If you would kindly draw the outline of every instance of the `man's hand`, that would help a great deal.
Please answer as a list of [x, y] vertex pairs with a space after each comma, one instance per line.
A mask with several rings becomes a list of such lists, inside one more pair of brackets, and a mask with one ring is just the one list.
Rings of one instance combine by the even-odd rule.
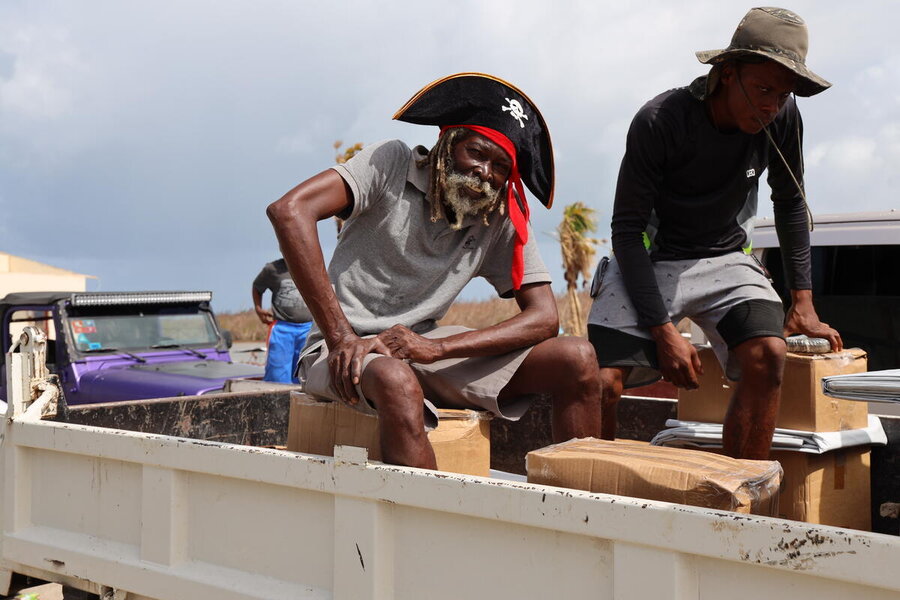
[[698, 353], [691, 343], [678, 332], [674, 325], [670, 322], [663, 325], [651, 327], [651, 332], [657, 344], [658, 359], [663, 377], [677, 387], [688, 389], [695, 389], [699, 387], [698, 376], [703, 373], [702, 365]]
[[268, 310], [264, 309], [260, 306], [255, 307], [255, 311], [258, 317], [263, 324], [268, 325], [274, 321], [274, 317], [272, 312]]
[[374, 353], [392, 356], [391, 350], [377, 337], [363, 338], [353, 334], [343, 336], [334, 345], [329, 347], [328, 363], [331, 379], [340, 398], [345, 402], [355, 405], [359, 400], [356, 388], [360, 381], [363, 359], [367, 354]]
[[843, 350], [843, 344], [840, 334], [827, 324], [820, 321], [813, 305], [811, 290], [791, 290], [792, 304], [788, 312], [784, 328], [784, 335], [798, 334], [804, 334], [809, 337], [822, 338], [828, 340], [833, 351], [837, 352]]
[[413, 362], [424, 364], [429, 364], [443, 358], [444, 349], [442, 341], [427, 338], [415, 333], [405, 326], [397, 324], [385, 331], [381, 332], [377, 337], [384, 342], [390, 350], [393, 357], [403, 359], [407, 359]]

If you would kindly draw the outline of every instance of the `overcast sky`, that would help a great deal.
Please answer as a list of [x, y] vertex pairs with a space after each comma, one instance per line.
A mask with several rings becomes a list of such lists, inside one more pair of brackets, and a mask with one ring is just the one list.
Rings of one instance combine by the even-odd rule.
[[[431, 146], [437, 129], [392, 122], [389, 117], [425, 83], [455, 72], [482, 71], [510, 80], [536, 101], [551, 129], [557, 168], [555, 207], [548, 212], [532, 199], [533, 222], [557, 291], [563, 290], [558, 247], [551, 236], [565, 205], [580, 200], [598, 209], [602, 237], [607, 237], [614, 185], [628, 124], [636, 110], [651, 97], [706, 72], [692, 52], [725, 47], [749, 4], [731, 1], [462, 1], [452, 2], [148, 1], [34, 2], [3, 0], [0, 11], [0, 250], [98, 277], [88, 289], [212, 289], [218, 311], [250, 308], [250, 283], [263, 264], [278, 256], [277, 244], [264, 212], [268, 203], [333, 162], [333, 141], [369, 143], [391, 137]], [[815, 214], [900, 208], [895, 196], [900, 148], [900, 55], [894, 38], [900, 5], [882, 1], [830, 2], [803, 0], [787, 5], [806, 19], [810, 29], [809, 67], [835, 85], [827, 93], [799, 101], [806, 128], [807, 191]], [[467, 299], [489, 298], [492, 290], [485, 283], [467, 288]], [[333, 226], [321, 228], [326, 255], [334, 245]], [[767, 192], [761, 191], [760, 215], [772, 214]]]

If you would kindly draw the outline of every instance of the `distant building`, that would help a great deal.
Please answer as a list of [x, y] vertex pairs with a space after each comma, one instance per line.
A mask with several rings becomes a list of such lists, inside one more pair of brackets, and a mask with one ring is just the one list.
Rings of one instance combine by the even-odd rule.
[[0, 252], [0, 298], [12, 292], [41, 291], [85, 291], [87, 279], [96, 277], [67, 270], [9, 254]]

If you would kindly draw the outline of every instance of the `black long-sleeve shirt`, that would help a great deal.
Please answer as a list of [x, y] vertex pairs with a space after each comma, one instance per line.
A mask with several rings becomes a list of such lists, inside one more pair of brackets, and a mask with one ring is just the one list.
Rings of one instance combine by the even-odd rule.
[[[787, 280], [790, 289], [810, 289], [809, 235], [804, 201], [787, 170], [763, 131], [752, 135], [738, 131], [723, 133], [714, 128], [707, 116], [702, 96], [706, 81], [704, 76], [687, 87], [664, 92], [643, 106], [633, 120], [627, 136], [626, 151], [619, 172], [612, 222], [612, 243], [629, 295], [638, 313], [640, 326], [649, 327], [670, 321], [652, 271], [652, 261], [709, 257], [741, 250], [749, 245], [752, 223], [756, 214], [759, 177], [768, 166], [776, 226], [783, 253]], [[802, 119], [794, 101], [790, 98], [768, 128], [802, 186]]]

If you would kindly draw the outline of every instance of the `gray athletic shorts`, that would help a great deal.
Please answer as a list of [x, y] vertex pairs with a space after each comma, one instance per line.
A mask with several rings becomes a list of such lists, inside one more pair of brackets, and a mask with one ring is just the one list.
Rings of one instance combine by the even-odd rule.
[[[446, 359], [430, 364], [408, 363], [415, 373], [424, 392], [426, 429], [433, 429], [437, 424], [437, 408], [448, 408], [486, 410], [497, 416], [510, 420], [519, 420], [537, 395], [523, 396], [500, 406], [496, 399], [531, 351], [530, 347], [501, 355]], [[339, 402], [340, 397], [332, 384], [327, 362], [328, 350], [324, 342], [319, 342], [303, 351], [299, 359], [298, 376], [306, 394]], [[461, 326], [443, 326], [422, 335], [429, 338], [446, 337], [471, 330]], [[368, 414], [377, 414], [374, 405], [366, 399], [359, 384], [356, 391], [362, 400], [351, 407]], [[372, 353], [363, 358], [363, 371], [374, 360], [384, 355]]]
[[[656, 261], [652, 265], [664, 304], [674, 324], [687, 317], [703, 329], [727, 376], [734, 381], [740, 379], [740, 368], [732, 349], [746, 340], [758, 337], [783, 337], [784, 310], [781, 300], [772, 287], [763, 269], [754, 258], [739, 251], [720, 256], [699, 259]], [[633, 367], [624, 387], [634, 387], [651, 383], [660, 378], [656, 345], [648, 329], [637, 326], [638, 316], [627, 293], [616, 259], [611, 257], [603, 275], [599, 266], [592, 289], [596, 294], [588, 319], [589, 338], [596, 350], [600, 367]]]

